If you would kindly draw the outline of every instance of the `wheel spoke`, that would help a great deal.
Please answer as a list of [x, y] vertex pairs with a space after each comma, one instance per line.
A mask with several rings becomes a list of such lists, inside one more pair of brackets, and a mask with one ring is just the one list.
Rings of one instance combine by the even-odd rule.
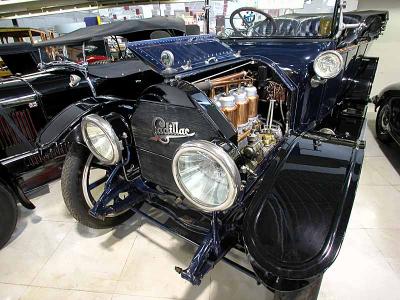
[[96, 188], [107, 181], [108, 178], [109, 177], [105, 176], [104, 177], [88, 185], [88, 188], [90, 191]]
[[92, 168], [100, 169], [105, 170], [109, 170], [110, 166], [106, 166], [99, 163], [94, 163], [94, 161], [91, 165]]

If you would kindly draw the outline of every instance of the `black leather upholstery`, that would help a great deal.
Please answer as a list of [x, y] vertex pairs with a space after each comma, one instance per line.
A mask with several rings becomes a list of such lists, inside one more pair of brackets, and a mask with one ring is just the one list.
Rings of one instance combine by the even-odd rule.
[[320, 36], [319, 30], [321, 18], [319, 17], [315, 17], [317, 18], [308, 18], [301, 21], [297, 34], [297, 36], [306, 37], [313, 37]]
[[274, 19], [276, 26], [276, 32], [272, 33], [273, 28], [270, 22], [262, 22], [256, 26], [256, 35], [261, 36], [289, 36], [312, 37], [321, 36], [319, 32], [321, 17], [312, 17], [312, 18], [300, 19], [282, 18], [278, 18]]
[[298, 31], [299, 23], [297, 20], [291, 19], [277, 19], [275, 20], [277, 27], [277, 29], [275, 35], [280, 36], [292, 36], [296, 35], [297, 31]]

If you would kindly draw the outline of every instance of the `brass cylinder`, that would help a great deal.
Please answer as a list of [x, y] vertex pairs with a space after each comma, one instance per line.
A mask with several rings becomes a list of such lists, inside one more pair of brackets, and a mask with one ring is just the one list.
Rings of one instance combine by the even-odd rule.
[[249, 103], [249, 119], [257, 117], [258, 113], [258, 107], [259, 97], [258, 95], [256, 96], [252, 96], [248, 97]]
[[244, 125], [248, 123], [249, 109], [249, 101], [247, 97], [246, 92], [242, 89], [238, 89], [234, 94], [238, 108], [238, 114], [237, 125], [240, 126]]
[[222, 112], [226, 115], [227, 119], [231, 122], [234, 127], [236, 127], [238, 126], [237, 122], [238, 118], [238, 106], [236, 105], [232, 107], [223, 107], [221, 108]]
[[247, 97], [249, 101], [249, 119], [253, 119], [257, 117], [258, 113], [259, 96], [258, 96], [257, 92], [257, 88], [253, 86], [249, 86], [245, 88], [246, 94], [247, 92]]
[[228, 120], [232, 123], [234, 127], [237, 127], [238, 113], [238, 107], [235, 102], [235, 97], [232, 95], [225, 94], [221, 94], [220, 96], [219, 94], [218, 100], [220, 104], [221, 110], [226, 116]]

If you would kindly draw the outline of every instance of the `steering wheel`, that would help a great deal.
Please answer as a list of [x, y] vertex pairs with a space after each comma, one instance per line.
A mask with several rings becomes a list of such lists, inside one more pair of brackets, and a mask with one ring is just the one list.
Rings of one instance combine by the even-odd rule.
[[[232, 28], [234, 32], [244, 37], [257, 36], [270, 36], [275, 34], [277, 27], [276, 23], [273, 17], [267, 13], [259, 9], [251, 7], [243, 7], [233, 11], [230, 17], [230, 23]], [[270, 25], [272, 30], [266, 34], [261, 33], [256, 29]], [[245, 28], [243, 29], [238, 29], [235, 24], [234, 20], [239, 18], [236, 17], [240, 18]], [[256, 14], [259, 14], [265, 17], [264, 20], [260, 21], [256, 20]]]

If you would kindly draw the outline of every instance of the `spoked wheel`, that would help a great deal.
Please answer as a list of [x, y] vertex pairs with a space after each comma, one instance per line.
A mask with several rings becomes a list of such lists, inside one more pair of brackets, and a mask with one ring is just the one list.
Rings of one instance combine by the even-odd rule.
[[[110, 214], [103, 220], [98, 219], [90, 215], [89, 211], [99, 199], [105, 189], [105, 184], [110, 174], [115, 167], [102, 165], [87, 148], [78, 144], [74, 144], [67, 155], [65, 160], [61, 178], [62, 192], [65, 204], [73, 217], [81, 223], [89, 227], [100, 229], [113, 227], [122, 223], [132, 216], [134, 213], [132, 210], [128, 209], [118, 214]], [[123, 201], [129, 194], [128, 192], [122, 192], [116, 196], [115, 199], [107, 205], [112, 205], [115, 200]]]
[[377, 138], [383, 143], [388, 143], [392, 141], [392, 138], [389, 133], [390, 110], [389, 104], [385, 104], [385, 105], [380, 107], [377, 115], [376, 122], [376, 130]]

